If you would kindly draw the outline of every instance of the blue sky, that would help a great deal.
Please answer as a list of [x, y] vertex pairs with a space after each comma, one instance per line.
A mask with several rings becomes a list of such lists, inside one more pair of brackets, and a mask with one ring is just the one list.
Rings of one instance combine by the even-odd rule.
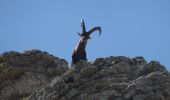
[[170, 0], [71, 0], [14, 0], [0, 0], [0, 53], [13, 50], [21, 52], [25, 50], [38, 49], [49, 52], [49, 53], [61, 58], [66, 59], [70, 64], [71, 60], [71, 54], [79, 39], [77, 32], [81, 32], [80, 21], [82, 17], [85, 21], [87, 30], [95, 26], [101, 26], [103, 31], [99, 38], [98, 33], [92, 34], [92, 38], [88, 43], [86, 50], [89, 61], [93, 61], [94, 59], [99, 57], [118, 56], [125, 56], [130, 57], [143, 56], [148, 62], [152, 60], [158, 60], [161, 64], [166, 66], [170, 71], [170, 63], [169, 59], [170, 55], [170, 5]]

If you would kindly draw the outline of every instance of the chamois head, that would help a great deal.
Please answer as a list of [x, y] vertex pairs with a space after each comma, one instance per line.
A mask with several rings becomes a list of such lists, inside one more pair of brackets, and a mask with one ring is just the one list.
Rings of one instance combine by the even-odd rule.
[[83, 19], [81, 19], [81, 21], [82, 33], [77, 32], [79, 33], [77, 34], [81, 37], [80, 41], [86, 43], [88, 39], [92, 39], [90, 38], [90, 34], [91, 34], [96, 31], [99, 31], [99, 36], [100, 36], [102, 29], [101, 31], [101, 27], [94, 27], [90, 30], [87, 32], [86, 30], [85, 23]]

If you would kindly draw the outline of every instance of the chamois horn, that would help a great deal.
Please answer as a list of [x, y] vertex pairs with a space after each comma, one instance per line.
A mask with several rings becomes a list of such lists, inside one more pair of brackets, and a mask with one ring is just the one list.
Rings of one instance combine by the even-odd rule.
[[99, 31], [99, 36], [100, 36], [102, 31], [101, 27], [95, 27], [93, 28], [86, 33], [89, 35], [96, 31]]
[[83, 19], [81, 19], [81, 24], [82, 30], [82, 34], [80, 33], [77, 34], [81, 36], [84, 35], [85, 35], [89, 37], [90, 39], [90, 36], [93, 32], [98, 31], [99, 31], [99, 37], [102, 31], [101, 27], [94, 27], [90, 30], [87, 32], [86, 31], [85, 23]]
[[82, 33], [86, 33], [85, 23], [83, 19], [81, 19], [81, 21]]

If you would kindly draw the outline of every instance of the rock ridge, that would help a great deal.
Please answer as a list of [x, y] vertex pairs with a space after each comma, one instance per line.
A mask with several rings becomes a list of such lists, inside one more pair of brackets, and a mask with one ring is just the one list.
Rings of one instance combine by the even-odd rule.
[[121, 56], [117, 57], [110, 56], [112, 57], [102, 58], [98, 58], [93, 62], [91, 62], [81, 61], [70, 70], [58, 77], [57, 77], [50, 83], [43, 88], [35, 92], [29, 97], [28, 96], [27, 100], [169, 100], [170, 98], [170, 76], [169, 72], [165, 69], [165, 67], [161, 65], [156, 61], [152, 61], [148, 63], [146, 61], [143, 57], [138, 57], [130, 59], [131, 58]]
[[32, 50], [30, 51], [25, 51], [24, 53], [20, 53], [12, 51], [10, 52], [6, 52], [0, 55], [0, 100], [170, 100], [170, 74], [163, 65], [161, 65], [158, 61], [154, 61], [148, 62], [141, 56], [133, 58], [130, 58], [122, 56], [112, 56], [104, 58], [98, 58], [92, 62], [80, 61], [70, 69], [67, 62], [63, 59], [61, 59], [50, 54], [39, 50]]
[[13, 51], [2, 53], [0, 56], [0, 100], [19, 100], [22, 98], [29, 96], [31, 93], [44, 85], [45, 85], [52, 81], [55, 77], [60, 75], [64, 73], [65, 71], [69, 69], [68, 66], [67, 62], [64, 60], [49, 54], [46, 52], [45, 52], [38, 50], [32, 50], [30, 51], [25, 51], [22, 53], [17, 52]]

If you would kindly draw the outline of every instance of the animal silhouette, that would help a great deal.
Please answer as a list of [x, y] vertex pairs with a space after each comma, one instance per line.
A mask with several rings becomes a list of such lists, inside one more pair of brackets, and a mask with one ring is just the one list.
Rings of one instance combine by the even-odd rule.
[[81, 21], [82, 33], [77, 32], [79, 33], [78, 34], [80, 37], [80, 39], [77, 45], [74, 49], [72, 55], [72, 65], [76, 64], [78, 61], [82, 60], [86, 60], [87, 62], [86, 53], [86, 49], [85, 51], [87, 43], [88, 39], [91, 39], [90, 36], [93, 32], [98, 31], [99, 31], [99, 36], [100, 36], [102, 29], [101, 31], [101, 27], [94, 27], [90, 30], [87, 32], [86, 30], [85, 23], [83, 19], [81, 19]]

